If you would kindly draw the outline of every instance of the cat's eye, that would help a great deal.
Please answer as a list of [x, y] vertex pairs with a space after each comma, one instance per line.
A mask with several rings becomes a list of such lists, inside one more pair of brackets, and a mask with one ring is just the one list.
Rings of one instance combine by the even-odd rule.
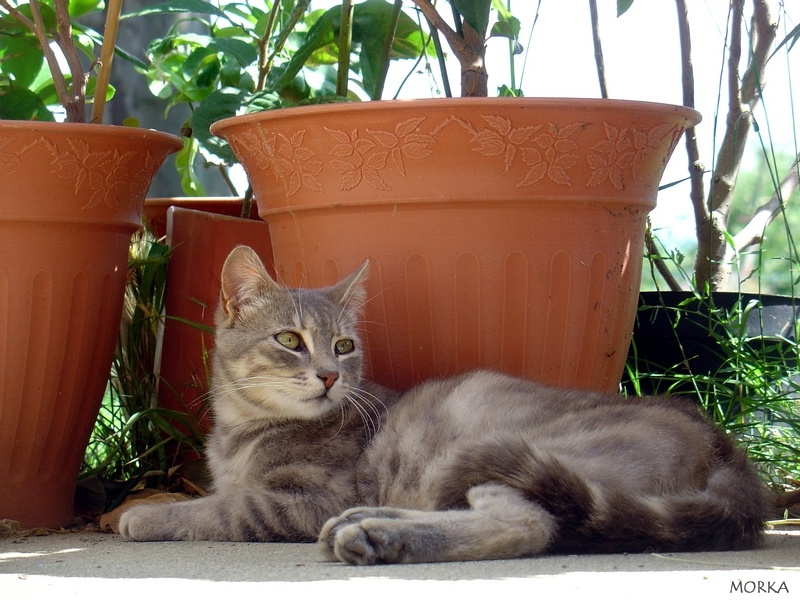
[[355, 345], [352, 339], [341, 339], [335, 343], [334, 347], [337, 355], [343, 355], [351, 353], [355, 350]]
[[302, 346], [302, 340], [300, 336], [293, 332], [286, 331], [277, 334], [275, 337], [276, 341], [285, 347], [291, 350], [299, 350]]

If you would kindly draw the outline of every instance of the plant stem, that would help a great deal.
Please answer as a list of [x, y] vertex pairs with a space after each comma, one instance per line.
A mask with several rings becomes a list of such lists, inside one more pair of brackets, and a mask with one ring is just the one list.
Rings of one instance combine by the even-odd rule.
[[[67, 114], [67, 122], [84, 123], [86, 119], [85, 104], [86, 87], [88, 76], [80, 62], [79, 56], [72, 37], [72, 29], [71, 20], [68, 10], [68, 4], [66, 0], [56, 0], [55, 5], [57, 26], [57, 30], [52, 34], [55, 41], [61, 50], [69, 68], [72, 79], [69, 96], [64, 106]], [[35, 3], [38, 11], [38, 0], [31, 0], [31, 9]]]
[[457, 20], [463, 31], [463, 37], [458, 34], [441, 16], [429, 0], [412, 0], [431, 23], [444, 35], [461, 65], [461, 96], [488, 96], [488, 76], [485, 64], [485, 46], [484, 33], [478, 32], [466, 22]]
[[655, 266], [657, 271], [661, 275], [668, 287], [672, 291], [679, 291], [682, 289], [680, 284], [671, 272], [662, 258], [652, 233], [650, 220], [648, 216], [647, 223], [647, 227], [645, 235], [645, 243], [649, 258]]
[[257, 91], [263, 90], [266, 85], [266, 80], [271, 69], [275, 58], [282, 50], [297, 24], [303, 16], [311, 0], [299, 0], [295, 5], [287, 21], [283, 24], [283, 28], [276, 41], [271, 53], [267, 55], [268, 46], [277, 16], [277, 10], [280, 6], [280, 2], [276, 0], [271, 11], [268, 24], [262, 37], [258, 42], [259, 58], [259, 77], [257, 85]]
[[425, 17], [428, 24], [437, 57], [437, 63], [438, 63], [442, 79], [442, 83], [446, 97], [451, 98], [452, 96], [452, 91], [450, 85], [449, 76], [447, 71], [445, 58], [438, 31], [426, 17]]
[[[709, 216], [705, 201], [705, 189], [703, 179], [704, 167], [701, 163], [695, 127], [691, 126], [686, 129], [684, 136], [688, 159], [688, 167], [690, 182], [690, 199], [694, 212], [696, 231], [698, 239], [708, 230]], [[688, 12], [685, 0], [676, 0], [681, 60], [683, 103], [686, 107], [694, 108], [695, 104], [694, 83], [690, 29], [688, 19]]]
[[708, 216], [707, 223], [698, 223], [698, 252], [695, 264], [695, 277], [699, 289], [708, 288], [712, 290], [722, 289], [729, 278], [731, 266], [725, 260], [727, 249], [727, 226], [736, 180], [744, 153], [746, 140], [753, 126], [752, 111], [759, 102], [764, 82], [764, 72], [771, 48], [777, 34], [777, 24], [772, 18], [767, 0], [753, 0], [753, 14], [750, 29], [750, 53], [748, 65], [744, 73], [740, 77], [739, 66], [741, 55], [743, 21], [742, 4], [739, 0], [731, 0], [731, 40], [728, 58], [728, 112], [726, 118], [726, 127], [713, 172], [705, 210]]
[[241, 218], [246, 219], [250, 219], [252, 208], [252, 203], [254, 195], [252, 185], [248, 185], [248, 187], [243, 197], [242, 207], [241, 214]]
[[103, 119], [107, 90], [110, 78], [111, 69], [122, 7], [122, 0], [109, 0], [106, 19], [104, 28], [103, 41], [94, 98], [94, 103], [90, 123], [101, 123]]
[[735, 248], [730, 248], [729, 253], [739, 252], [753, 245], [759, 244], [763, 241], [764, 231], [780, 212], [793, 193], [800, 185], [800, 154], [799, 154], [769, 200], [756, 209], [755, 213], [751, 220], [734, 236]]
[[[0, 0], [0, 5], [4, 8], [20, 23], [30, 30], [37, 39], [43, 52], [53, 79], [53, 84], [60, 103], [64, 106], [67, 113], [67, 120], [76, 119], [78, 111], [72, 110], [73, 103], [70, 93], [67, 87], [65, 78], [55, 55], [50, 47], [42, 18], [38, 0], [31, 0], [30, 5], [33, 20], [29, 19], [15, 7], [10, 5], [6, 0]], [[71, 122], [81, 122], [85, 120], [85, 116]]]
[[603, 55], [599, 26], [599, 21], [596, 0], [589, 0], [591, 24], [592, 24], [592, 35], [594, 50], [595, 63], [600, 87], [601, 98], [609, 98]]
[[375, 88], [371, 96], [373, 100], [380, 100], [383, 94], [384, 87], [390, 64], [393, 41], [396, 33], [397, 26], [402, 9], [402, 0], [395, 0], [392, 11], [391, 18], [387, 31], [384, 46], [384, 53], [380, 71]]
[[351, 0], [342, 0], [339, 40], [339, 50], [336, 95], [346, 97], [348, 92], [349, 69], [352, 38], [353, 6]]
[[258, 80], [256, 90], [260, 91], [264, 89], [267, 76], [271, 68], [271, 65], [274, 54], [267, 56], [268, 45], [277, 15], [278, 10], [281, 5], [279, 1], [274, 0], [269, 14], [268, 21], [263, 34], [258, 41], [259, 65], [259, 69]]

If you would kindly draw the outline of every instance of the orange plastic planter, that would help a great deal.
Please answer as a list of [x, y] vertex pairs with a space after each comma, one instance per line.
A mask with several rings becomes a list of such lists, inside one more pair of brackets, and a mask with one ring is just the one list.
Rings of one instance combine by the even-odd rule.
[[[242, 212], [243, 199], [233, 197], [165, 197], [163, 198], [146, 198], [144, 206], [143, 217], [153, 234], [158, 238], [166, 236], [167, 232], [167, 213], [170, 208], [175, 207], [201, 212], [213, 215], [224, 215], [234, 217], [240, 217]], [[257, 208], [254, 202], [251, 208], [251, 219], [258, 220]]]
[[167, 242], [172, 247], [165, 298], [165, 318], [161, 338], [159, 396], [160, 405], [189, 415], [202, 432], [210, 431], [211, 420], [207, 410], [209, 375], [208, 355], [213, 350], [214, 338], [212, 331], [221, 286], [220, 279], [223, 264], [229, 253], [240, 243], [253, 248], [267, 265], [272, 265], [272, 251], [268, 225], [260, 220], [250, 220], [172, 206], [167, 213]]
[[261, 217], [269, 223], [278, 277], [294, 286], [325, 286], [356, 268], [367, 257], [372, 263], [364, 326], [370, 378], [401, 390], [431, 376], [446, 376], [477, 367], [489, 367], [562, 386], [616, 390], [623, 370], [637, 304], [646, 216], [655, 205], [658, 185], [667, 161], [684, 130], [701, 119], [697, 112], [683, 107], [624, 101], [565, 99], [462, 98], [325, 105], [271, 111], [227, 119], [215, 124], [211, 131], [227, 138], [246, 170], [256, 193]]
[[72, 517], [73, 497], [80, 465], [105, 389], [119, 329], [131, 234], [140, 226], [142, 205], [153, 177], [167, 154], [177, 151], [182, 145], [180, 138], [146, 130], [112, 126], [0, 121], [0, 356], [0, 518], [17, 519], [22, 527], [65, 525]]

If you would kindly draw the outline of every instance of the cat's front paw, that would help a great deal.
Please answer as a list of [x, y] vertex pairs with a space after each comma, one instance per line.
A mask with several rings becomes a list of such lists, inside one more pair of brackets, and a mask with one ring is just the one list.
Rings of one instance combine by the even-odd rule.
[[120, 534], [128, 541], [162, 541], [176, 539], [174, 529], [170, 524], [166, 506], [145, 506], [141, 505], [132, 507], [121, 515], [119, 525]]
[[382, 562], [403, 562], [405, 558], [402, 554], [402, 525], [398, 522], [413, 515], [413, 511], [382, 507], [353, 508], [331, 519], [325, 524], [319, 537], [319, 546], [323, 554], [330, 560], [337, 560], [356, 565], [370, 565]]

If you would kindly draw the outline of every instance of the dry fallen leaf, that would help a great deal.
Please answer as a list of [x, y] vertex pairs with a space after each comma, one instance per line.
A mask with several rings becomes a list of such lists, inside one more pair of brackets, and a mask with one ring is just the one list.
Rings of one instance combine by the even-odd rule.
[[2, 519], [0, 522], [0, 535], [5, 534], [13, 534], [17, 533], [19, 525], [17, 521], [10, 519]]
[[99, 521], [99, 526], [101, 531], [110, 530], [115, 533], [119, 533], [119, 522], [122, 514], [134, 506], [144, 504], [161, 504], [172, 503], [188, 500], [191, 498], [184, 494], [176, 493], [162, 492], [157, 490], [145, 489], [130, 495], [120, 506], [113, 510], [100, 516]]

